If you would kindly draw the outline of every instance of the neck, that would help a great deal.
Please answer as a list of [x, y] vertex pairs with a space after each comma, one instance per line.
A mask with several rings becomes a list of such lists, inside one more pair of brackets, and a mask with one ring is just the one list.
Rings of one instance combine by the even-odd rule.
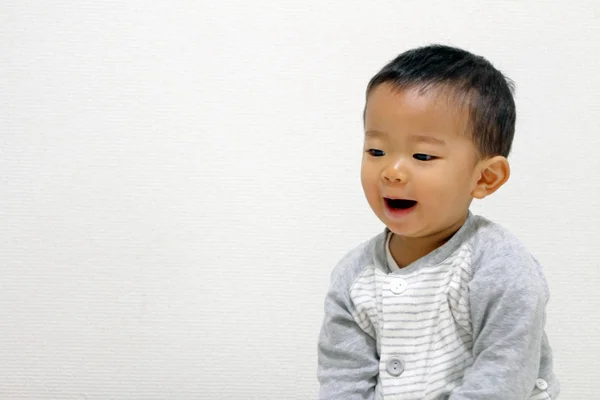
[[467, 214], [465, 216], [446, 228], [433, 234], [416, 238], [401, 236], [393, 234], [390, 243], [390, 251], [398, 266], [402, 268], [425, 256], [443, 245], [460, 229], [467, 219]]

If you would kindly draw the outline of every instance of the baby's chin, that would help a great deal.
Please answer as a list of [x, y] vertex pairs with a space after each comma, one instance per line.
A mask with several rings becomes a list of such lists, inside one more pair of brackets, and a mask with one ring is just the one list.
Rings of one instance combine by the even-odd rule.
[[417, 221], [406, 221], [402, 223], [394, 222], [387, 220], [382, 220], [387, 228], [395, 235], [407, 238], [411, 238], [415, 239], [424, 238], [430, 236], [427, 227]]
[[407, 239], [425, 239], [429, 237], [433, 236], [433, 233], [429, 233], [423, 229], [415, 229], [399, 228], [391, 224], [386, 226], [393, 234]]
[[439, 235], [444, 236], [445, 227], [426, 221], [420, 220], [416, 214], [415, 217], [410, 221], [405, 221], [401, 223], [389, 221], [384, 222], [389, 230], [396, 235], [408, 239], [431, 239], [435, 240]]

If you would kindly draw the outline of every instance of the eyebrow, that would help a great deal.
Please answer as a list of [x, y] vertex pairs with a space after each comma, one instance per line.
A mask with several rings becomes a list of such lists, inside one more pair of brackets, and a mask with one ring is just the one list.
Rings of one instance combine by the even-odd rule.
[[366, 131], [365, 132], [365, 136], [377, 137], [386, 136], [388, 135], [384, 132], [379, 131], [375, 130], [368, 130]]
[[412, 135], [412, 137], [415, 141], [441, 145], [445, 145], [447, 143], [443, 140], [429, 135]]
[[[440, 145], [446, 145], [445, 141], [436, 137], [430, 135], [420, 134], [412, 134], [411, 139], [416, 142], [428, 143]], [[389, 136], [385, 132], [374, 130], [368, 130], [365, 132], [365, 136], [370, 137], [382, 137]]]

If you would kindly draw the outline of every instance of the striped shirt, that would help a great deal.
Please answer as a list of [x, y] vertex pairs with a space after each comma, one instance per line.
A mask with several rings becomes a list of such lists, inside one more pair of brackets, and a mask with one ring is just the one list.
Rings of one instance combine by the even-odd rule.
[[559, 384], [552, 370], [552, 355], [544, 329], [548, 288], [540, 265], [527, 251], [519, 241], [498, 225], [470, 213], [465, 224], [447, 243], [426, 256], [403, 268], [398, 267], [389, 250], [390, 230], [386, 230], [347, 254], [333, 270], [330, 287], [325, 300], [325, 314], [318, 343], [320, 395], [318, 399], [453, 400], [479, 399], [525, 400], [557, 399]]

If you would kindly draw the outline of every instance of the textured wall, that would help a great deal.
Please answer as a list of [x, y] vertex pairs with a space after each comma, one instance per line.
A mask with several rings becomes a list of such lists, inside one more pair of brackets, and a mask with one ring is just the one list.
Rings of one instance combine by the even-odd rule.
[[596, 374], [600, 369], [600, 247], [599, 174], [600, 68], [597, 52], [600, 41], [600, 4], [596, 1], [314, 1], [5, 1], [0, 7], [0, 399], [310, 399], [316, 396], [316, 342], [322, 316], [323, 299], [333, 265], [349, 249], [383, 229], [364, 201], [358, 177], [361, 148], [363, 91], [370, 76], [397, 53], [417, 45], [439, 42], [461, 46], [484, 55], [517, 82], [518, 123], [510, 183], [494, 196], [474, 205], [473, 210], [501, 223], [518, 235], [544, 264], [552, 293], [547, 326], [565, 399], [599, 399]]

